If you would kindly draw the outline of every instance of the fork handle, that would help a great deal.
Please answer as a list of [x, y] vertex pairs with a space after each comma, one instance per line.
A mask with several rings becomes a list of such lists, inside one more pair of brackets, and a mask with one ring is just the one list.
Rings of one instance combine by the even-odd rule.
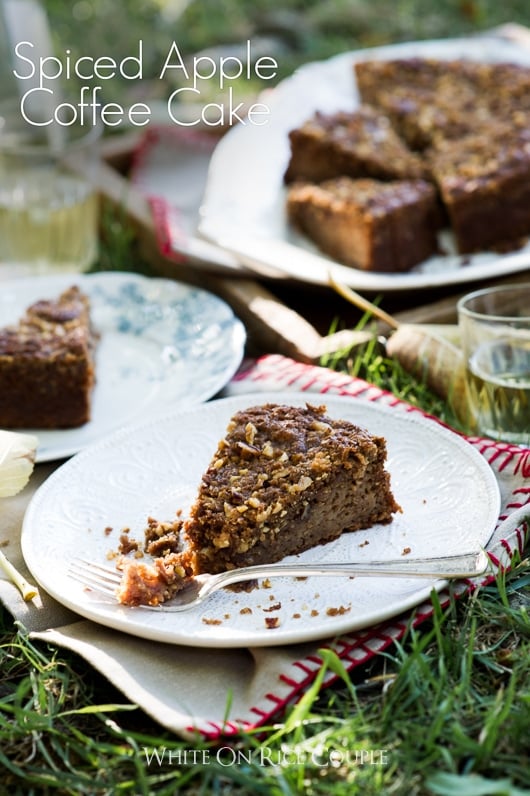
[[265, 565], [258, 565], [220, 573], [200, 589], [201, 594], [207, 593], [212, 589], [262, 577], [292, 576], [299, 577], [313, 576], [412, 577], [445, 579], [475, 577], [484, 573], [488, 566], [488, 558], [485, 552], [481, 551], [435, 558], [392, 559], [387, 561], [375, 561], [343, 563], [326, 563], [322, 564], [304, 563]]

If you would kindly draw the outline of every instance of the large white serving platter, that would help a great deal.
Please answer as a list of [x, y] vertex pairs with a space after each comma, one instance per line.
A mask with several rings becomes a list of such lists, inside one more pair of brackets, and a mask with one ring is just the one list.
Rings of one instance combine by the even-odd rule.
[[[303, 405], [311, 397], [298, 393], [265, 393], [216, 400], [124, 429], [83, 451], [64, 464], [38, 489], [25, 514], [21, 545], [28, 566], [39, 585], [67, 607], [99, 623], [141, 637], [177, 644], [214, 648], [286, 644], [332, 636], [378, 623], [420, 603], [446, 582], [432, 579], [394, 578], [344, 578], [272, 579], [270, 588], [259, 587], [247, 592], [220, 591], [202, 606], [183, 613], [164, 613], [142, 608], [128, 608], [88, 592], [68, 575], [68, 563], [78, 555], [108, 565], [107, 555], [117, 549], [121, 530], [130, 527], [130, 538], [142, 541], [148, 516], [171, 521], [179, 508], [186, 514], [205, 469], [235, 410], [269, 402]], [[333, 417], [348, 419], [387, 439], [391, 485], [403, 512], [396, 515], [392, 523], [342, 535], [338, 540], [286, 560], [333, 562], [384, 560], [402, 557], [443, 556], [487, 546], [499, 514], [499, 491], [493, 472], [477, 451], [460, 437], [419, 412], [396, 410], [346, 397], [318, 396]], [[269, 630], [265, 619], [278, 617], [278, 627]]]
[[448, 254], [432, 257], [407, 273], [395, 274], [368, 272], [342, 265], [321, 254], [307, 239], [290, 229], [285, 214], [286, 193], [282, 178], [289, 159], [288, 132], [301, 124], [317, 110], [328, 113], [340, 110], [352, 110], [360, 104], [354, 74], [354, 62], [362, 60], [414, 57], [463, 58], [487, 62], [507, 61], [530, 65], [530, 50], [494, 37], [405, 43], [341, 54], [326, 61], [307, 64], [262, 97], [263, 101], [270, 109], [270, 117], [267, 124], [233, 127], [218, 145], [212, 156], [198, 230], [206, 238], [234, 254], [246, 266], [272, 279], [289, 277], [306, 283], [328, 284], [330, 272], [334, 280], [360, 290], [375, 291], [403, 290], [478, 281], [527, 269], [530, 265], [530, 244], [515, 253], [500, 256], [492, 251], [465, 256], [454, 253], [453, 236], [444, 233], [442, 242]]
[[245, 340], [244, 327], [226, 303], [211, 293], [175, 281], [119, 272], [104, 272], [87, 275], [67, 274], [20, 279], [0, 283], [0, 327], [17, 321], [33, 301], [56, 297], [64, 289], [76, 283], [91, 298], [91, 314], [95, 328], [100, 336], [96, 357], [96, 379], [91, 420], [81, 427], [64, 430], [27, 429], [38, 436], [37, 462], [41, 462], [69, 456], [120, 427], [179, 407], [190, 406], [210, 398], [220, 390], [237, 370], [243, 356]]

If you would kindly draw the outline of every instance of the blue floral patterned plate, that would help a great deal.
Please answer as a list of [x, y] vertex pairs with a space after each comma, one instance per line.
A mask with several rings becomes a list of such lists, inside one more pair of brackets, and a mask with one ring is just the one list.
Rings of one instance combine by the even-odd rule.
[[131, 273], [105, 272], [83, 275], [69, 273], [2, 282], [0, 292], [0, 327], [16, 322], [33, 301], [56, 297], [63, 289], [76, 284], [91, 297], [93, 322], [100, 336], [96, 363], [97, 381], [93, 397], [92, 419], [80, 428], [56, 431], [30, 429], [39, 439], [37, 462], [66, 458], [116, 429], [169, 410], [195, 405], [215, 395], [235, 373], [242, 359], [245, 341], [245, 329], [226, 303], [209, 292], [171, 280], [145, 277]]

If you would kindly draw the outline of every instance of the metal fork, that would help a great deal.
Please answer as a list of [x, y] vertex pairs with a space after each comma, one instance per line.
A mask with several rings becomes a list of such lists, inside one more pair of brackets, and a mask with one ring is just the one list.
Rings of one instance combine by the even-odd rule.
[[[259, 565], [227, 571], [215, 575], [203, 574], [194, 577], [186, 587], [175, 595], [170, 602], [157, 606], [142, 605], [138, 607], [167, 612], [181, 612], [195, 607], [219, 589], [236, 583], [263, 578], [292, 576], [302, 578], [309, 576], [378, 577], [405, 577], [447, 579], [476, 577], [484, 573], [488, 566], [488, 557], [482, 550], [469, 553], [435, 558], [417, 558], [362, 562], [317, 564], [307, 563]], [[120, 572], [100, 564], [80, 559], [74, 559], [69, 566], [68, 575], [88, 588], [109, 597], [116, 597], [116, 591], [121, 579]]]

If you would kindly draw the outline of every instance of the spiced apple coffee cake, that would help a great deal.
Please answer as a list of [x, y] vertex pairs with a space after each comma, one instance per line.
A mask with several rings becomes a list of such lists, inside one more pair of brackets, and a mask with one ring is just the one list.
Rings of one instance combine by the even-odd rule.
[[[503, 253], [520, 248], [530, 240], [530, 70], [527, 65], [505, 62], [480, 63], [472, 60], [408, 57], [391, 59], [358, 59], [352, 64], [359, 104], [356, 109], [353, 91], [342, 110], [330, 114], [312, 110], [312, 115], [288, 133], [290, 155], [283, 177], [288, 186], [286, 205], [288, 221], [327, 256], [352, 268], [379, 272], [408, 271], [436, 255], [463, 254], [462, 267], [468, 263], [467, 255], [485, 251]], [[410, 196], [410, 185], [415, 185], [416, 198]]]
[[196, 572], [217, 572], [231, 568], [278, 561], [285, 556], [298, 553], [336, 538], [343, 532], [365, 528], [377, 523], [389, 523], [398, 507], [391, 493], [388, 473], [384, 468], [386, 453], [385, 441], [345, 420], [334, 420], [326, 415], [324, 406], [297, 407], [267, 404], [238, 412], [232, 419], [203, 477], [185, 529], [193, 550]]
[[204, 572], [215, 573], [239, 567], [276, 562], [285, 557], [334, 540], [343, 533], [391, 522], [395, 513], [401, 510], [392, 493], [389, 474], [385, 467], [387, 453], [385, 440], [350, 422], [329, 417], [324, 406], [297, 407], [270, 403], [241, 410], [233, 416], [202, 478], [188, 517], [182, 523], [183, 546], [181, 554], [169, 551], [167, 560], [156, 558], [152, 569], [140, 564], [144, 578], [133, 561], [127, 563], [118, 597], [123, 603], [138, 604], [138, 595], [146, 602], [145, 578], [150, 578], [150, 604], [161, 602], [184, 585], [189, 578]]
[[95, 352], [97, 337], [91, 322], [89, 298], [75, 284], [53, 299], [40, 300], [31, 305], [17, 324], [0, 329], [0, 427], [13, 428], [67, 428], [80, 426], [90, 419], [92, 393], [95, 381]]

